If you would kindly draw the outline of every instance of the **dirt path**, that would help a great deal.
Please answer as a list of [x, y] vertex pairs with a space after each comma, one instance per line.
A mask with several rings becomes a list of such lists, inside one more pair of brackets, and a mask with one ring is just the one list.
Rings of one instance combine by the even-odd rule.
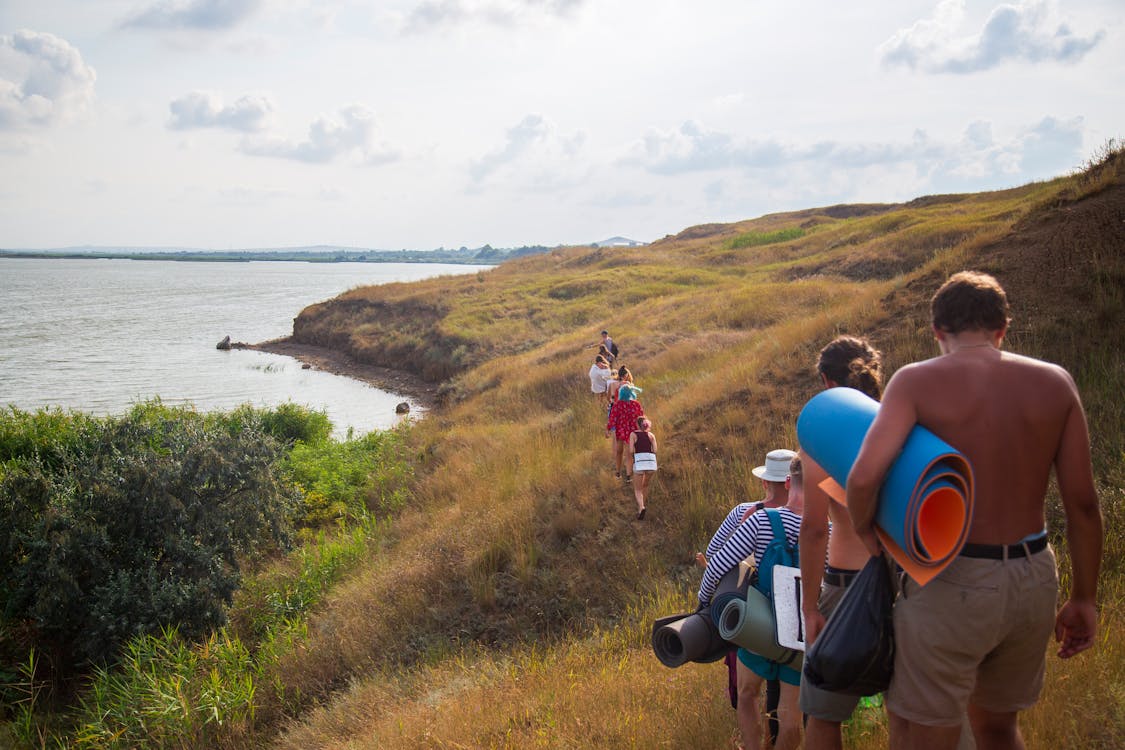
[[382, 390], [407, 397], [416, 405], [427, 411], [432, 410], [436, 405], [437, 384], [427, 383], [411, 373], [358, 362], [343, 353], [330, 349], [302, 344], [285, 337], [256, 344], [243, 344], [239, 347], [291, 357], [316, 369], [338, 375], [350, 377]]

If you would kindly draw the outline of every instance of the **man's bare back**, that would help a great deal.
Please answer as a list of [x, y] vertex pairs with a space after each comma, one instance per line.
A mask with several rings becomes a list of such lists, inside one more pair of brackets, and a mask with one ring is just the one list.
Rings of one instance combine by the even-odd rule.
[[969, 543], [1009, 544], [1045, 528], [1044, 501], [1051, 470], [1067, 429], [1086, 432], [1085, 421], [1074, 382], [1062, 367], [996, 349], [990, 344], [955, 347], [948, 354], [903, 368], [888, 385], [883, 408], [896, 408], [901, 400], [915, 411], [916, 420], [965, 455], [973, 468], [975, 503]]

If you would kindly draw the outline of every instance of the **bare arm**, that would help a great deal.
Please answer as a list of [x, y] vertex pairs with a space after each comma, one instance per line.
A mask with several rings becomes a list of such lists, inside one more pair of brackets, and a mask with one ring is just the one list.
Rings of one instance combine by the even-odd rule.
[[806, 631], [806, 646], [812, 646], [826, 622], [817, 607], [829, 540], [828, 505], [832, 500], [817, 485], [825, 476], [823, 470], [806, 455], [801, 455], [804, 466], [804, 506], [799, 536], [799, 556], [801, 576], [801, 599]]
[[1096, 632], [1096, 605], [1097, 581], [1102, 554], [1103, 534], [1103, 521], [1093, 480], [1088, 429], [1081, 404], [1075, 389], [1074, 401], [1066, 422], [1055, 461], [1055, 469], [1067, 525], [1068, 548], [1073, 570], [1070, 596], [1058, 614], [1056, 621], [1056, 640], [1060, 642], [1059, 657], [1068, 658], [1092, 646]]
[[874, 532], [874, 521], [878, 500], [878, 492], [889, 469], [916, 423], [917, 413], [909, 381], [901, 376], [909, 370], [905, 368], [890, 379], [875, 419], [866, 435], [856, 460], [851, 469], [846, 481], [848, 511], [857, 534], [872, 555], [880, 555], [880, 547]]

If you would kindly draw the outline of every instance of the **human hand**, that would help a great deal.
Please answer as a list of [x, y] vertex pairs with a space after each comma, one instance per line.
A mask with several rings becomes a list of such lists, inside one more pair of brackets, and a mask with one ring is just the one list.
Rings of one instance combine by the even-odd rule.
[[806, 652], [813, 644], [826, 624], [826, 620], [817, 608], [814, 607], [810, 610], [803, 610], [805, 630], [805, 640]]
[[1093, 646], [1096, 631], [1097, 615], [1096, 605], [1091, 602], [1077, 602], [1072, 599], [1067, 601], [1057, 614], [1055, 630], [1056, 641], [1062, 644], [1058, 652], [1060, 658], [1069, 658]]
[[694, 559], [697, 565], [705, 568], [707, 565], [707, 559], [705, 555], [701, 552], [696, 551]]

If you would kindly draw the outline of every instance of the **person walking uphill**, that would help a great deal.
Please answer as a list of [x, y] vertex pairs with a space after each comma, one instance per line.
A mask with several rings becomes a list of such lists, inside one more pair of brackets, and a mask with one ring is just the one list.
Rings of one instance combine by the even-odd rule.
[[[1053, 629], [1061, 658], [1070, 658], [1094, 645], [1096, 629], [1096, 587], [1102, 552], [1103, 521], [1093, 480], [1087, 423], [1075, 382], [1062, 367], [1000, 350], [1010, 320], [1007, 296], [997, 280], [985, 273], [963, 272], [951, 276], [931, 299], [932, 329], [942, 355], [901, 368], [888, 383], [882, 402], [849, 475], [846, 488], [848, 508], [855, 530], [873, 555], [880, 550], [873, 528], [878, 489], [915, 423], [924, 426], [965, 455], [974, 470], [975, 502], [967, 543], [957, 558], [924, 588], [907, 579], [893, 612], [896, 643], [894, 672], [886, 697], [893, 748], [953, 748], [960, 733], [959, 719], [966, 706], [978, 748], [1023, 748], [1017, 714], [1037, 702], [1044, 680], [1046, 645]], [[1072, 571], [1070, 597], [1056, 614], [1058, 584], [1054, 554], [1045, 537], [1045, 494], [1053, 467], [1065, 516]]]
[[[709, 606], [721, 577], [752, 553], [756, 561], [761, 561], [774, 536], [772, 520], [767, 514], [777, 514], [788, 545], [797, 546], [803, 506], [803, 473], [801, 459], [795, 456], [788, 466], [788, 502], [785, 507], [752, 513], [747, 521], [737, 527], [723, 546], [708, 560], [697, 596], [702, 607]], [[775, 746], [781, 750], [794, 750], [801, 741], [801, 714], [798, 704], [799, 673], [790, 667], [776, 663], [744, 649], [738, 649], [738, 719], [745, 747], [749, 750], [760, 750], [763, 737], [758, 700], [763, 681], [777, 678], [781, 683], [778, 717], [780, 727]]]
[[[637, 423], [637, 418], [644, 415], [643, 407], [636, 397], [642, 389], [630, 383], [622, 383], [617, 390], [617, 398], [609, 412], [606, 430], [606, 437], [614, 439], [615, 476], [621, 477], [623, 468], [624, 450]], [[632, 466], [625, 467], [625, 481], [629, 483]]]
[[599, 354], [605, 353], [607, 361], [612, 365], [617, 358], [619, 350], [616, 344], [609, 335], [608, 330], [602, 330], [600, 334], [600, 340], [586, 346], [583, 348], [598, 348]]
[[614, 374], [607, 360], [602, 356], [598, 354], [588, 373], [591, 385], [591, 391], [595, 395], [596, 399], [603, 407], [608, 406], [608, 388], [611, 381], [613, 380]]
[[[764, 464], [753, 469], [752, 474], [761, 480], [764, 496], [762, 501], [741, 503], [732, 508], [706, 547], [706, 552], [695, 552], [695, 558], [698, 565], [706, 567], [709, 559], [715, 556], [739, 526], [749, 519], [753, 513], [766, 508], [779, 508], [788, 504], [788, 487], [786, 483], [792, 459], [798, 454], [790, 449], [774, 449], [767, 453]], [[779, 728], [777, 717], [777, 710], [780, 697], [780, 685], [778, 679], [768, 679], [766, 683], [766, 707], [771, 745], [776, 744]], [[738, 695], [739, 685], [738, 676], [740, 669], [734, 650], [727, 655], [725, 662], [728, 669], [728, 683], [732, 692], [731, 704], [737, 710], [756, 710], [754, 696], [740, 702]]]
[[[852, 527], [846, 508], [832, 501], [818, 485], [827, 476], [821, 467], [806, 456], [804, 460], [806, 486], [799, 541], [803, 614], [804, 618], [806, 650], [811, 647], [858, 572], [866, 563], [871, 555]], [[854, 388], [877, 400], [882, 396], [882, 356], [865, 339], [840, 335], [822, 349], [818, 357], [817, 371], [826, 389], [841, 386]], [[830, 692], [812, 685], [807, 676], [802, 673], [800, 691], [800, 709], [807, 716], [805, 750], [838, 750], [842, 747], [841, 724], [851, 716], [859, 701], [858, 696]]]
[[633, 463], [634, 485], [634, 492], [638, 507], [637, 520], [643, 520], [647, 511], [646, 504], [647, 492], [652, 478], [657, 470], [657, 441], [655, 435], [651, 432], [652, 424], [648, 417], [641, 416], [636, 419], [637, 429], [632, 432], [629, 439], [629, 448]]

